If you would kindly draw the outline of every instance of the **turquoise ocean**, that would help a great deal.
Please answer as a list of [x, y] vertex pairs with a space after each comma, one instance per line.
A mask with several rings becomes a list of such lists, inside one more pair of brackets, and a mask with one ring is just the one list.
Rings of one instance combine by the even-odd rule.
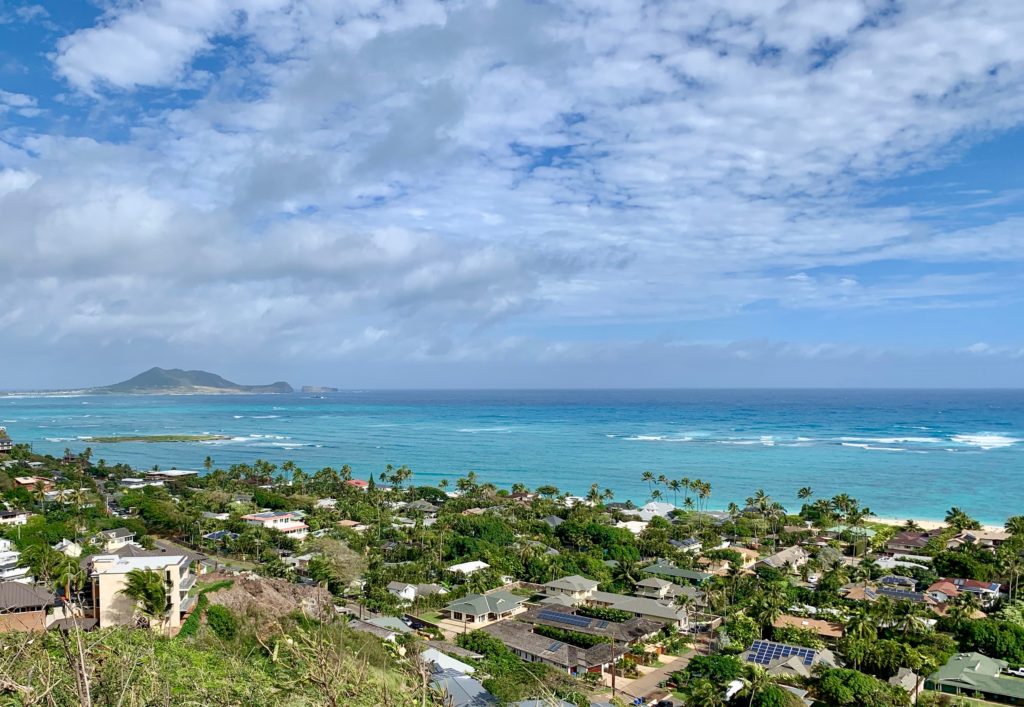
[[[847, 491], [880, 515], [940, 520], [949, 506], [960, 506], [983, 522], [1000, 523], [1009, 515], [1024, 514], [1024, 391], [741, 390], [634, 391], [349, 391], [322, 395], [186, 396], [0, 396], [0, 422], [17, 442], [30, 442], [38, 452], [58, 454], [91, 446], [97, 459], [150, 467], [200, 469], [208, 454], [219, 467], [260, 458], [279, 464], [291, 459], [306, 471], [349, 464], [358, 478], [378, 473], [388, 464], [409, 466], [421, 484], [456, 478], [471, 470], [497, 486], [553, 484], [566, 491], [582, 494], [593, 483], [613, 489], [617, 500], [647, 501], [649, 488], [639, 477], [646, 469], [672, 478], [699, 477], [712, 483], [711, 508], [723, 508], [763, 488], [791, 510], [799, 509], [796, 491], [810, 485], [818, 497]], [[92, 443], [89, 436], [157, 434], [224, 434], [228, 440], [202, 443]]]

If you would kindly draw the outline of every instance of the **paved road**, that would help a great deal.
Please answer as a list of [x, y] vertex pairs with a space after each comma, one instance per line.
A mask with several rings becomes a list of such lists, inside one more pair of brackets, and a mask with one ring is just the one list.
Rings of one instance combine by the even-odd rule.
[[645, 697], [649, 694], [658, 690], [658, 683], [665, 679], [670, 674], [684, 669], [696, 652], [691, 650], [674, 660], [635, 680], [627, 686], [622, 691], [635, 697]]

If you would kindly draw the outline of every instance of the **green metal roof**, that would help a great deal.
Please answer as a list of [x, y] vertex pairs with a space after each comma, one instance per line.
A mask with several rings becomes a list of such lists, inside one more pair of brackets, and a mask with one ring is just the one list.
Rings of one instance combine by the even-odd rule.
[[935, 673], [929, 677], [929, 681], [935, 685], [955, 687], [966, 693], [979, 692], [991, 695], [1024, 699], [1024, 679], [1014, 677], [1002, 674], [1002, 670], [1007, 667], [1007, 662], [991, 658], [979, 653], [961, 653], [955, 655]]

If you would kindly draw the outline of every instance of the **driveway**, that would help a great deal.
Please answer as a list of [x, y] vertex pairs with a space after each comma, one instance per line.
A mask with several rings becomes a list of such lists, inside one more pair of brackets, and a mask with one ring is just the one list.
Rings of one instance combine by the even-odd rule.
[[697, 653], [691, 650], [672, 661], [624, 685], [620, 691], [633, 697], [645, 697], [649, 694], [658, 690], [658, 683], [665, 679], [672, 673], [682, 670]]

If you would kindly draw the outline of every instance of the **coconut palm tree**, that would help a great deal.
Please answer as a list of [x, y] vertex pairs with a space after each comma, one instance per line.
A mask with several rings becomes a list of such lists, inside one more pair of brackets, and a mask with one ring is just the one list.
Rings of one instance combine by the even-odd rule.
[[877, 636], [877, 625], [875, 617], [867, 606], [861, 604], [855, 608], [848, 618], [844, 628], [845, 635], [869, 641], [874, 640]]
[[799, 489], [797, 495], [798, 499], [805, 501], [811, 499], [813, 496], [813, 489], [808, 486], [804, 486]]
[[695, 707], [721, 707], [725, 704], [723, 691], [711, 681], [706, 678], [700, 678], [690, 682], [683, 691], [686, 697], [686, 704]]
[[744, 680], [745, 686], [748, 696], [748, 707], [752, 707], [755, 698], [763, 692], [769, 687], [775, 684], [775, 678], [767, 670], [762, 667], [757, 665], [749, 666], [747, 675]]
[[673, 495], [673, 506], [676, 507], [678, 506], [678, 494], [682, 486], [681, 481], [674, 479], [668, 481], [667, 485], [668, 489], [672, 491]]
[[126, 583], [120, 593], [134, 600], [140, 613], [150, 622], [155, 621], [162, 626], [172, 605], [167, 584], [161, 574], [153, 570], [133, 569], [126, 576]]
[[655, 481], [655, 475], [650, 471], [644, 471], [641, 475], [641, 480], [647, 483], [649, 487], [649, 494], [653, 489], [653, 484]]

